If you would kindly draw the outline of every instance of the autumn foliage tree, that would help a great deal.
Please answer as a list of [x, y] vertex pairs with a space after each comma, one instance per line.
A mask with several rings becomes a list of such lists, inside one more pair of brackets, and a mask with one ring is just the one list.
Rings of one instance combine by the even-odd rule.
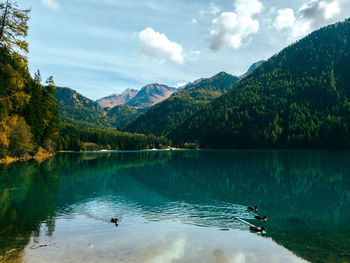
[[23, 10], [19, 9], [17, 4], [7, 0], [5, 3], [0, 3], [1, 20], [0, 23], [0, 159], [8, 155], [16, 156], [35, 153], [40, 147], [44, 147], [46, 150], [55, 151], [58, 139], [59, 119], [59, 113], [56, 101], [53, 95], [55, 89], [49, 88], [45, 88], [41, 83], [41, 77], [38, 71], [33, 80], [28, 69], [28, 63], [26, 57], [21, 54], [21, 52], [28, 52], [28, 45], [25, 40], [28, 28], [29, 10], [27, 9]]

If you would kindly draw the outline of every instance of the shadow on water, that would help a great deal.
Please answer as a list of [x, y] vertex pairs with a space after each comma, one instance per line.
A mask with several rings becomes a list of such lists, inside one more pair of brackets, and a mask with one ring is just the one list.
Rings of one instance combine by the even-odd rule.
[[0, 262], [16, 257], [21, 254], [24, 248], [28, 243], [31, 237], [39, 237], [41, 224], [45, 224], [47, 235], [52, 235], [55, 227], [56, 200], [58, 192], [58, 171], [54, 163], [50, 161], [40, 164], [34, 160], [30, 162], [20, 163], [14, 165], [1, 167], [0, 172], [0, 257]]
[[[297, 255], [312, 262], [348, 262], [350, 257], [350, 167], [348, 163], [350, 152], [325, 151], [246, 151], [214, 151], [148, 152], [78, 154], [70, 153], [57, 155], [55, 159], [40, 164], [33, 162], [11, 165], [0, 170], [0, 255], [5, 256], [10, 250], [13, 255], [20, 255], [31, 238], [39, 236], [43, 223], [46, 227], [46, 235], [53, 235], [55, 227], [55, 219], [59, 216], [70, 216], [74, 211], [98, 220], [107, 220], [111, 215], [102, 208], [98, 212], [89, 213], [86, 205], [100, 199], [109, 207], [108, 211], [116, 209], [121, 216], [131, 213], [141, 214], [147, 221], [176, 220], [184, 223], [202, 226], [212, 226], [222, 229], [234, 228], [248, 231], [248, 227], [234, 218], [238, 217], [257, 225], [266, 225], [269, 237]], [[259, 205], [259, 214], [268, 216], [269, 220], [265, 223], [257, 222], [251, 213], [246, 210], [245, 205]], [[125, 206], [113, 207], [118, 202]]]

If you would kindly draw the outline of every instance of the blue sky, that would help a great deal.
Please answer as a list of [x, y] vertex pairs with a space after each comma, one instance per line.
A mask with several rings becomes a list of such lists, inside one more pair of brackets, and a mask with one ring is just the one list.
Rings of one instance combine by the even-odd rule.
[[239, 75], [245, 72], [251, 64], [262, 59], [267, 59], [285, 47], [319, 27], [350, 17], [350, 0], [315, 0], [311, 1], [301, 0], [219, 0], [215, 1], [197, 0], [37, 0], [28, 0], [21, 3], [21, 7], [31, 7], [29, 35], [27, 39], [30, 45], [29, 64], [32, 73], [39, 68], [44, 78], [53, 75], [57, 85], [73, 88], [87, 97], [95, 99], [130, 88], [140, 89], [144, 85], [156, 82], [173, 86], [203, 77], [209, 77], [221, 71], [225, 71], [234, 75]]

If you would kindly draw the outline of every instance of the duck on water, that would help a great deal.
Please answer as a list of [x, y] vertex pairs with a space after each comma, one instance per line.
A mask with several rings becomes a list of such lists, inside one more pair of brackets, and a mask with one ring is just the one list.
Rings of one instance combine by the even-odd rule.
[[255, 215], [255, 217], [254, 215], [255, 219], [259, 220], [266, 221], [268, 217], [267, 216], [263, 216]]
[[117, 226], [119, 221], [119, 220], [116, 216], [116, 218], [111, 218], [111, 222], [116, 224]]
[[266, 233], [266, 228], [264, 227], [250, 226], [250, 230], [254, 232], [259, 232], [263, 234], [264, 233]]
[[249, 209], [251, 211], [257, 211], [258, 210], [258, 206], [248, 206], [247, 209]]

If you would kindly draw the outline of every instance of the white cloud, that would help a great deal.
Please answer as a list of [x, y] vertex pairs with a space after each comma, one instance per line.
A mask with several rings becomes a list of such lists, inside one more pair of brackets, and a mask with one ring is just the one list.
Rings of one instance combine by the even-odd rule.
[[175, 86], [175, 88], [182, 88], [188, 84], [188, 82], [179, 82], [181, 83], [177, 83]]
[[213, 3], [210, 4], [209, 12], [210, 14], [215, 15], [219, 13], [220, 12], [220, 8]]
[[220, 13], [220, 8], [217, 6], [212, 2], [211, 2], [208, 10], [201, 10], [200, 13], [202, 15], [206, 14], [210, 14], [214, 16], [215, 15], [219, 13]]
[[261, 12], [263, 8], [263, 6], [261, 2], [257, 0], [237, 0], [235, 3], [236, 13], [240, 14], [238, 15], [251, 16]]
[[340, 13], [339, 3], [335, 1], [334, 1], [330, 3], [322, 2], [320, 4], [321, 8], [323, 8], [325, 17], [325, 19], [330, 19], [336, 15]]
[[312, 1], [305, 4], [298, 10], [299, 16], [300, 14], [300, 19], [302, 19], [309, 20], [316, 24], [322, 23], [332, 18], [340, 12], [339, 4], [337, 0], [332, 1], [326, 0], [318, 0], [316, 1]]
[[278, 14], [274, 22], [274, 27], [278, 30], [290, 28], [288, 37], [290, 41], [299, 39], [307, 34], [320, 27], [330, 23], [333, 23], [341, 19], [346, 15], [343, 10], [345, 10], [350, 7], [348, 0], [313, 0], [304, 4], [295, 12], [289, 8], [283, 9], [279, 9], [277, 12]]
[[139, 39], [141, 43], [141, 51], [143, 55], [150, 57], [154, 57], [159, 59], [162, 61], [166, 60], [174, 62], [178, 64], [183, 64], [185, 59], [184, 58], [184, 54], [183, 49], [181, 45], [175, 42], [170, 41], [165, 35], [158, 32], [149, 27], [139, 33]]
[[299, 39], [307, 34], [312, 31], [312, 29], [310, 21], [305, 21], [297, 20], [293, 26], [290, 33], [288, 37], [290, 41], [296, 40]]
[[48, 7], [50, 9], [54, 11], [60, 10], [60, 6], [58, 2], [54, 0], [42, 0], [42, 3]]
[[190, 51], [185, 53], [185, 60], [188, 61], [192, 62], [197, 60], [200, 56], [201, 55], [201, 51], [197, 50], [192, 50]]
[[282, 30], [286, 28], [292, 28], [295, 22], [294, 10], [293, 12], [293, 10], [289, 8], [284, 8], [286, 9], [280, 9], [277, 11], [278, 15], [275, 21], [274, 26], [278, 31]]
[[169, 243], [167, 243], [156, 246], [150, 246], [145, 249], [141, 255], [142, 260], [140, 260], [140, 262], [149, 263], [172, 263], [178, 261], [183, 261], [185, 254], [187, 238], [179, 238]]
[[226, 45], [236, 49], [242, 46], [245, 39], [250, 35], [258, 32], [260, 27], [259, 21], [251, 17], [261, 12], [263, 7], [262, 3], [257, 0], [238, 0], [235, 4], [235, 12], [224, 12], [217, 18], [212, 21], [212, 26], [209, 38], [211, 43], [210, 44], [211, 49], [215, 51], [221, 48]]
[[197, 23], [197, 19], [193, 18], [192, 19], [192, 23], [195, 24]]

